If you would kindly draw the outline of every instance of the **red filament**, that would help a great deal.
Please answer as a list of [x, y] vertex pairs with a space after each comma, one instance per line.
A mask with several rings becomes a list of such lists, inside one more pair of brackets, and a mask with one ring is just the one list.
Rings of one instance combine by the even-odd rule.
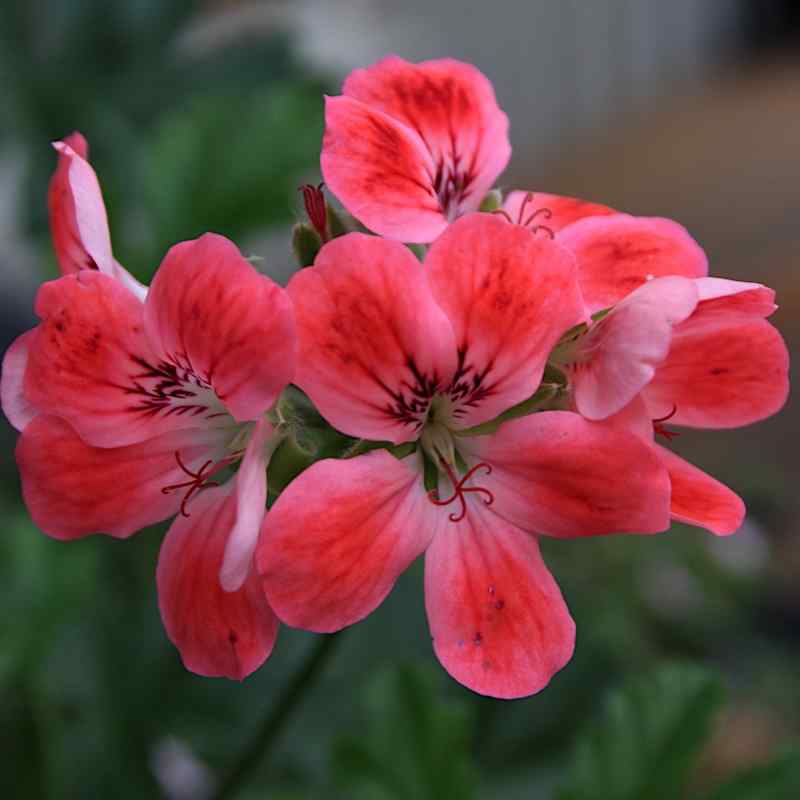
[[186, 509], [186, 505], [193, 496], [202, 489], [220, 485], [216, 482], [207, 480], [210, 476], [229, 463], [232, 459], [224, 459], [215, 465], [213, 460], [207, 460], [196, 473], [186, 467], [181, 458], [179, 451], [175, 451], [175, 457], [179, 466], [191, 479], [185, 482], [164, 486], [161, 491], [164, 495], [183, 488], [187, 490], [181, 502], [180, 513], [186, 517], [190, 516]]
[[552, 239], [556, 238], [554, 232], [549, 226], [541, 224], [534, 224], [534, 220], [538, 217], [542, 217], [546, 220], [550, 220], [552, 216], [551, 209], [544, 207], [533, 210], [526, 218], [525, 213], [527, 208], [533, 201], [534, 193], [527, 192], [520, 206], [517, 219], [515, 222], [508, 213], [503, 209], [497, 209], [490, 213], [502, 215], [506, 220], [512, 224], [517, 224], [524, 227], [529, 227], [532, 233], [535, 234], [542, 230]]
[[662, 424], [672, 418], [677, 412], [677, 406], [673, 404], [672, 411], [663, 417], [652, 420], [654, 430], [655, 434], [660, 435], [669, 441], [680, 435], [680, 433], [669, 429]]
[[465, 494], [472, 492], [480, 494], [485, 505], [491, 505], [494, 501], [494, 496], [491, 491], [484, 487], [474, 486], [465, 486], [465, 483], [481, 469], [485, 469], [488, 476], [493, 471], [489, 464], [482, 462], [472, 467], [464, 476], [459, 479], [453, 468], [442, 459], [441, 462], [453, 487], [453, 494], [448, 498], [443, 500], [439, 499], [437, 490], [431, 490], [428, 494], [430, 501], [436, 506], [447, 506], [457, 499], [461, 505], [459, 513], [451, 513], [448, 518], [453, 522], [459, 522], [465, 517], [467, 509]]

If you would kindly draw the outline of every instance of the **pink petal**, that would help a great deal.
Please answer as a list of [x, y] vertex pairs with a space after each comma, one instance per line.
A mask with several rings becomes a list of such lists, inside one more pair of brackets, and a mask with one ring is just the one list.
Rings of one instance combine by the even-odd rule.
[[241, 255], [233, 243], [217, 234], [206, 234], [198, 239], [176, 245], [168, 252], [153, 281], [146, 305], [145, 324], [150, 340], [176, 362], [189, 366], [193, 373], [210, 385], [236, 420], [253, 420], [270, 408], [293, 376], [296, 345], [293, 315], [290, 301], [284, 290], [268, 278], [258, 273]]
[[538, 413], [505, 423], [494, 435], [472, 439], [475, 458], [491, 465], [493, 472], [480, 481], [494, 496], [493, 511], [526, 530], [563, 538], [630, 532], [653, 533], [669, 528], [670, 483], [667, 473], [652, 448], [635, 434], [614, 426], [592, 423], [571, 412], [554, 411]]
[[68, 274], [85, 269], [96, 269], [118, 279], [142, 300], [147, 290], [113, 258], [106, 211], [96, 174], [86, 159], [89, 148], [82, 134], [74, 133], [65, 140], [52, 144], [59, 154], [58, 166], [50, 182], [48, 198], [51, 232], [57, 259], [62, 273]]
[[38, 411], [26, 397], [24, 393], [24, 377], [27, 366], [30, 346], [34, 331], [29, 331], [19, 336], [6, 351], [2, 363], [2, 372], [0, 376], [0, 400], [4, 414], [12, 425], [20, 431], [37, 415]]
[[236, 518], [225, 548], [220, 574], [220, 583], [224, 590], [230, 592], [238, 590], [245, 581], [250, 571], [254, 552], [264, 517], [267, 497], [267, 485], [266, 472], [268, 460], [265, 447], [268, 438], [275, 429], [263, 419], [257, 423], [248, 443], [246, 451], [236, 476]]
[[[75, 539], [94, 533], [105, 533], [118, 538], [126, 538], [142, 528], [169, 517], [179, 509], [186, 490], [163, 493], [163, 488], [188, 481], [189, 477], [178, 465], [175, 454], [179, 453], [184, 464], [193, 471], [218, 455], [223, 444], [217, 431], [184, 431], [166, 434], [144, 442], [120, 448], [96, 448], [84, 443], [66, 421], [55, 417], [39, 415], [25, 428], [17, 444], [16, 456], [21, 475], [23, 496], [34, 522], [45, 534], [58, 539]], [[190, 501], [186, 509], [193, 515], [195, 501]]]
[[469, 387], [466, 401], [456, 413], [460, 424], [467, 427], [493, 418], [513, 405], [531, 396], [538, 386], [550, 351], [563, 333], [584, 318], [584, 310], [576, 280], [574, 261], [568, 252], [546, 238], [532, 236], [529, 232], [494, 215], [474, 214], [457, 221], [432, 245], [425, 262], [433, 296], [452, 322], [458, 349], [463, 359], [460, 381]]
[[645, 283], [629, 295], [579, 340], [576, 349], [576, 361], [570, 369], [576, 407], [583, 416], [593, 420], [599, 420], [615, 414], [631, 402], [652, 378], [658, 365], [667, 357], [674, 325], [684, 321], [693, 311], [697, 303], [697, 290], [691, 280], [679, 277], [662, 277]]
[[420, 474], [382, 450], [348, 460], [325, 460], [317, 462], [295, 479], [276, 501], [266, 518], [256, 553], [256, 562], [268, 600], [280, 619], [289, 625], [319, 632], [332, 632], [357, 622], [373, 611], [389, 593], [397, 578], [428, 545], [441, 515], [424, 492]]
[[775, 294], [774, 290], [757, 283], [751, 283], [719, 278], [708, 277], [695, 279], [701, 304], [700, 309], [707, 313], [713, 310], [728, 313], [736, 311], [765, 317], [771, 315], [777, 307], [774, 302]]
[[236, 497], [229, 484], [204, 491], [193, 503], [190, 518], [178, 517], [169, 530], [162, 546], [157, 569], [157, 580], [161, 613], [168, 636], [180, 651], [183, 662], [188, 670], [207, 677], [224, 677], [241, 680], [258, 668], [270, 655], [277, 637], [278, 622], [262, 593], [257, 576], [253, 573], [237, 591], [227, 593], [220, 584], [219, 575], [226, 543], [236, 517]]
[[703, 251], [681, 225], [667, 219], [633, 217], [621, 214], [585, 218], [565, 228], [558, 236], [558, 241], [574, 253], [578, 263], [580, 284], [586, 303], [592, 313], [612, 306], [650, 278], [675, 275], [693, 278], [706, 276], [707, 272], [707, 260]]
[[665, 448], [657, 446], [657, 450], [670, 475], [672, 488], [671, 512], [674, 519], [686, 523], [703, 527], [715, 534], [723, 536], [734, 533], [742, 524], [745, 514], [745, 506], [741, 499], [725, 485]]
[[427, 242], [432, 240], [448, 225], [434, 188], [435, 166], [424, 144], [417, 133], [402, 123], [349, 97], [326, 97], [326, 126], [321, 157], [321, 168], [325, 182], [352, 215], [369, 228], [389, 238], [412, 242]]
[[526, 224], [530, 227], [541, 225], [556, 233], [574, 222], [586, 217], [605, 216], [618, 213], [615, 210], [604, 205], [574, 198], [538, 192], [513, 191], [505, 199], [503, 208], [515, 224]]
[[[484, 196], [508, 163], [511, 151], [508, 139], [508, 118], [498, 107], [492, 84], [474, 66], [451, 59], [441, 59], [412, 64], [396, 56], [389, 56], [371, 67], [354, 71], [344, 83], [344, 95], [386, 115], [416, 133], [428, 154], [426, 185], [432, 189], [432, 198], [444, 218], [451, 220], [461, 214], [477, 210]], [[332, 183], [331, 188], [351, 211], [376, 232], [410, 241], [431, 241], [444, 226], [434, 233], [428, 229], [428, 200], [423, 206], [419, 229], [401, 233], [392, 230], [397, 209], [386, 198], [380, 199], [385, 181], [377, 174], [374, 184], [367, 181], [352, 187], [352, 196], [345, 197]], [[370, 222], [350, 207], [351, 202], [363, 206], [364, 197], [371, 192], [376, 195], [374, 222]], [[409, 170], [410, 162], [404, 160], [389, 162], [393, 172], [418, 178], [418, 172]], [[339, 138], [339, 169], [344, 166], [342, 158], [348, 146], [353, 153], [354, 143]], [[323, 170], [331, 161], [327, 137], [323, 150]], [[414, 188], [407, 196], [417, 195]]]
[[786, 402], [789, 388], [788, 377], [789, 358], [785, 343], [776, 329], [760, 316], [735, 312], [726, 314], [715, 308], [706, 309], [703, 302], [692, 317], [675, 329], [669, 355], [643, 393], [651, 418], [662, 417], [677, 409], [670, 423], [694, 427], [729, 428], [753, 423], [776, 413]]
[[307, 392], [324, 417], [335, 427], [351, 435], [398, 443], [415, 439], [435, 387], [446, 388], [456, 368], [456, 352], [451, 325], [431, 296], [423, 267], [405, 246], [376, 237], [353, 233], [336, 239], [323, 246], [313, 267], [302, 270], [291, 279], [288, 289], [295, 306], [299, 343], [298, 368], [295, 383]]
[[479, 694], [508, 699], [531, 695], [544, 688], [554, 674], [568, 662], [574, 650], [575, 626], [557, 585], [541, 558], [536, 538], [477, 505], [462, 522], [442, 527], [427, 550], [425, 561], [425, 594], [427, 615], [437, 657], [453, 678]]

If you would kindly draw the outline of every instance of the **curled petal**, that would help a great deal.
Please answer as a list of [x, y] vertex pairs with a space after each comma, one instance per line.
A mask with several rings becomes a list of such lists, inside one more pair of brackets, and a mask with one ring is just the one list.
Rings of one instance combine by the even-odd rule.
[[241, 255], [233, 243], [217, 234], [206, 234], [196, 240], [181, 243], [171, 248], [154, 278], [146, 304], [145, 321], [147, 332], [156, 349], [189, 368], [212, 388], [236, 420], [255, 420], [273, 405], [279, 394], [293, 377], [296, 345], [292, 307], [285, 291], [267, 277], [259, 274]]
[[[66, 421], [55, 417], [40, 414], [25, 428], [17, 444], [16, 456], [21, 476], [23, 497], [33, 520], [44, 533], [56, 539], [76, 539], [95, 533], [105, 533], [118, 538], [126, 538], [142, 528], [167, 518], [176, 513], [184, 496], [179, 492], [164, 493], [163, 488], [183, 482], [187, 476], [176, 460], [177, 452], [188, 469], [195, 469], [221, 452], [223, 444], [217, 431], [182, 431], [163, 435], [141, 443], [119, 448], [96, 448], [84, 443]], [[193, 513], [195, 508], [191, 502], [188, 512]]]
[[456, 350], [450, 323], [434, 301], [426, 283], [424, 268], [404, 245], [355, 232], [326, 243], [318, 255], [314, 267], [298, 272], [287, 287], [295, 306], [299, 344], [298, 367], [295, 383], [307, 392], [324, 417], [337, 428], [351, 435], [399, 443], [416, 438], [433, 392], [448, 386], [456, 367]]
[[766, 317], [772, 314], [777, 307], [774, 302], [775, 296], [775, 291], [760, 284], [711, 277], [695, 279], [700, 303], [699, 309], [706, 313], [717, 311], [725, 313], [738, 312]]
[[570, 660], [574, 649], [575, 627], [557, 584], [543, 563], [536, 538], [475, 503], [473, 508], [461, 523], [444, 526], [436, 535], [425, 556], [425, 602], [434, 649], [442, 665], [456, 680], [476, 692], [498, 698], [516, 698], [534, 694], [546, 686], [554, 674]]
[[494, 496], [493, 511], [525, 530], [565, 538], [627, 532], [654, 533], [669, 528], [670, 481], [666, 470], [652, 448], [635, 434], [619, 427], [588, 422], [573, 412], [553, 411], [538, 413], [505, 423], [494, 435], [473, 438], [474, 455], [493, 467], [493, 472], [482, 479], [482, 483]]
[[490, 214], [473, 214], [458, 220], [432, 245], [425, 262], [433, 296], [451, 321], [462, 360], [459, 382], [464, 384], [463, 391], [455, 390], [458, 422], [465, 427], [491, 419], [511, 406], [531, 396], [539, 385], [549, 353], [562, 334], [584, 317], [584, 308], [576, 280], [574, 260], [567, 251], [548, 239], [534, 237], [527, 231]]
[[578, 262], [579, 279], [585, 302], [592, 313], [612, 306], [648, 280], [660, 276], [675, 275], [692, 278], [703, 277], [707, 274], [707, 260], [703, 251], [682, 226], [668, 219], [633, 217], [622, 214], [585, 218], [568, 226], [558, 236], [558, 241], [573, 252]]
[[539, 192], [513, 191], [505, 199], [503, 208], [513, 222], [529, 227], [544, 226], [555, 234], [572, 223], [586, 217], [605, 216], [618, 213], [613, 209], [601, 204], [569, 197], [555, 195]]
[[24, 391], [24, 378], [28, 360], [30, 344], [35, 331], [28, 331], [17, 338], [7, 350], [2, 360], [2, 372], [0, 376], [0, 399], [3, 411], [8, 420], [16, 429], [21, 431], [36, 415], [38, 411], [26, 397]]
[[348, 460], [320, 460], [294, 480], [273, 505], [265, 521], [256, 552], [256, 562], [269, 603], [284, 623], [318, 632], [332, 632], [359, 621], [375, 609], [389, 593], [399, 575], [425, 550], [443, 514], [428, 500], [419, 473], [382, 450]]
[[225, 546], [236, 519], [236, 497], [229, 485], [205, 490], [193, 503], [191, 517], [178, 517], [170, 528], [162, 546], [157, 569], [157, 581], [161, 614], [168, 636], [179, 650], [185, 667], [200, 675], [241, 680], [258, 668], [270, 655], [277, 637], [278, 622], [263, 595], [256, 575], [252, 573], [237, 591], [227, 592], [220, 586], [219, 577]]

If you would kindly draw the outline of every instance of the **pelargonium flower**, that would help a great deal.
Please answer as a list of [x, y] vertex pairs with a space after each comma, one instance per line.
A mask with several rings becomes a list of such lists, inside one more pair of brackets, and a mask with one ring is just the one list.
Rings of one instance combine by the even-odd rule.
[[[402, 244], [353, 233], [324, 245], [313, 266], [298, 273], [288, 286], [297, 314], [299, 358], [295, 380], [331, 424], [350, 435], [397, 444], [415, 443], [416, 452], [398, 458], [382, 449], [345, 460], [320, 460], [295, 479], [272, 506], [255, 558], [269, 602], [284, 623], [321, 632], [334, 631], [362, 619], [380, 604], [400, 574], [424, 551], [426, 608], [436, 655], [454, 678], [478, 692], [508, 699], [540, 691], [572, 655], [575, 627], [555, 582], [540, 557], [537, 536], [578, 537], [621, 531], [657, 532], [669, 525], [669, 479], [653, 449], [632, 433], [592, 423], [569, 411], [544, 411], [496, 425], [485, 436], [476, 428], [530, 397], [539, 385], [548, 355], [562, 333], [585, 317], [571, 255], [558, 245], [490, 215], [475, 213], [455, 222], [432, 244], [423, 266]], [[434, 470], [435, 490], [425, 490], [424, 470]]]
[[88, 160], [88, 144], [82, 134], [75, 132], [63, 140], [52, 144], [59, 154], [58, 165], [51, 179], [48, 194], [49, 217], [53, 244], [60, 270], [64, 275], [86, 269], [97, 270], [119, 280], [138, 297], [143, 299], [148, 290], [116, 261], [113, 255], [105, 206], [97, 177]]
[[482, 199], [509, 161], [511, 150], [508, 138], [508, 118], [499, 108], [490, 81], [474, 66], [448, 58], [413, 64], [391, 55], [368, 68], [353, 71], [344, 83], [342, 97], [326, 97], [326, 125], [320, 164], [326, 184], [350, 212], [367, 227], [384, 236], [408, 242], [426, 243], [434, 240], [456, 217], [478, 209]]
[[[159, 600], [166, 628], [188, 668], [203, 675], [242, 678], [262, 663], [273, 647], [278, 625], [251, 570], [253, 549], [265, 513], [267, 461], [281, 437], [266, 414], [293, 375], [296, 349], [293, 312], [286, 292], [251, 267], [231, 242], [210, 233], [196, 240], [177, 244], [166, 256], [143, 303], [118, 280], [96, 270], [81, 270], [41, 286], [35, 306], [42, 323], [19, 338], [6, 355], [1, 383], [3, 408], [10, 421], [22, 431], [17, 449], [24, 499], [34, 521], [48, 536], [69, 540], [100, 532], [120, 538], [179, 512], [164, 541], [158, 567]], [[218, 473], [241, 462], [234, 478], [217, 487]]]

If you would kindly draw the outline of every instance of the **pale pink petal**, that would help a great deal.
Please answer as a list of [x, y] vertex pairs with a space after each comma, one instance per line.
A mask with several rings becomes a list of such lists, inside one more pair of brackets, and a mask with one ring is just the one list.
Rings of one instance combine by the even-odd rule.
[[424, 268], [403, 244], [355, 233], [332, 240], [322, 248], [313, 267], [299, 271], [287, 287], [295, 306], [299, 343], [298, 368], [295, 380], [331, 424], [349, 435], [398, 443], [415, 439], [433, 393], [448, 386], [456, 367], [456, 350], [451, 325], [430, 294]]
[[280, 619], [287, 624], [319, 632], [332, 632], [357, 622], [374, 610], [389, 593], [397, 578], [427, 546], [442, 515], [426, 496], [419, 473], [381, 449], [349, 460], [321, 460], [305, 471], [286, 488], [268, 513], [256, 551], [256, 562], [268, 600]]
[[664, 417], [676, 408], [671, 424], [710, 428], [731, 428], [753, 423], [776, 413], [786, 402], [789, 388], [788, 377], [789, 358], [786, 346], [779, 332], [760, 316], [742, 313], [724, 313], [718, 309], [705, 309], [702, 302], [693, 316], [675, 329], [670, 352], [643, 393], [651, 418]]
[[256, 425], [251, 435], [236, 478], [236, 518], [225, 548], [220, 574], [220, 583], [225, 591], [236, 591], [242, 586], [250, 571], [254, 552], [264, 517], [267, 497], [267, 485], [266, 472], [268, 459], [265, 447], [268, 438], [275, 429], [262, 418]]
[[771, 315], [777, 307], [774, 302], [775, 291], [760, 284], [711, 277], [695, 279], [701, 304], [699, 309], [707, 313], [713, 310], [726, 313], [737, 312], [752, 314], [764, 317]]
[[[162, 492], [164, 488], [185, 482], [191, 478], [178, 464], [176, 452], [189, 470], [197, 471], [206, 461], [216, 459], [225, 445], [218, 432], [206, 430], [174, 432], [134, 445], [116, 448], [96, 448], [84, 443], [66, 421], [55, 417], [39, 415], [25, 428], [17, 444], [16, 456], [21, 476], [23, 497], [33, 520], [43, 532], [56, 539], [75, 539], [94, 533], [105, 533], [118, 538], [124, 538], [147, 526], [167, 518], [178, 511], [187, 489]], [[193, 514], [195, 499], [185, 506], [188, 513]]]
[[435, 166], [420, 136], [406, 125], [385, 114], [349, 97], [326, 97], [326, 125], [321, 158], [321, 167], [325, 183], [349, 211], [367, 227], [389, 238], [411, 242], [431, 242], [448, 225], [434, 187]]
[[21, 431], [39, 412], [24, 394], [24, 378], [28, 361], [29, 349], [34, 331], [29, 331], [19, 336], [8, 349], [3, 358], [0, 376], [0, 399], [3, 411], [8, 420], [16, 429]]
[[479, 694], [508, 699], [527, 696], [539, 692], [572, 657], [575, 639], [575, 626], [558, 587], [542, 560], [536, 538], [476, 504], [461, 523], [446, 525], [438, 531], [425, 555], [425, 597], [427, 614], [436, 655], [453, 678]]
[[605, 216], [618, 213], [613, 209], [601, 204], [569, 197], [555, 195], [539, 192], [513, 191], [506, 198], [503, 204], [503, 208], [514, 223], [529, 227], [544, 226], [555, 234], [570, 224], [586, 217]]
[[270, 408], [293, 376], [296, 346], [294, 323], [291, 303], [285, 291], [267, 277], [260, 274], [245, 260], [232, 242], [217, 234], [206, 234], [198, 239], [175, 245], [168, 253], [154, 278], [146, 304], [145, 319], [147, 333], [157, 350], [168, 355], [173, 362], [184, 365], [212, 388], [236, 420], [253, 420]]
[[[367, 68], [353, 71], [343, 86], [344, 95], [388, 116], [417, 134], [428, 154], [427, 184], [433, 191], [433, 200], [445, 221], [475, 210], [508, 162], [511, 152], [508, 136], [508, 119], [498, 106], [493, 88], [485, 76], [472, 65], [450, 59], [441, 59], [412, 64], [396, 56], [390, 56]], [[376, 192], [379, 203], [383, 185], [378, 174], [374, 183], [364, 180], [361, 186], [353, 186], [353, 197], [345, 197], [331, 184], [332, 189], [350, 210], [370, 227], [383, 235], [395, 235], [387, 229], [393, 224], [396, 210], [390, 203], [384, 203], [382, 214], [376, 204], [374, 224], [358, 215], [349, 203], [362, 204], [365, 195]], [[428, 217], [422, 217], [419, 231], [410, 230], [399, 238], [410, 241], [430, 241], [434, 238], [426, 228]], [[418, 172], [410, 172], [408, 160], [394, 161], [392, 171], [418, 178]], [[339, 158], [346, 151], [342, 145], [352, 149], [364, 135], [363, 131], [352, 140], [339, 143]], [[323, 168], [331, 163], [327, 137], [323, 150]]]
[[662, 277], [645, 283], [618, 304], [609, 314], [596, 324], [575, 345], [575, 361], [569, 367], [576, 408], [584, 416], [593, 420], [600, 420], [619, 412], [650, 382], [657, 367], [667, 356], [674, 326], [689, 317], [697, 303], [697, 290], [692, 280], [679, 277]]
[[157, 581], [161, 614], [168, 636], [179, 650], [185, 667], [200, 675], [241, 680], [258, 668], [270, 655], [277, 637], [278, 622], [263, 595], [257, 576], [253, 573], [236, 592], [226, 592], [219, 583], [219, 575], [226, 543], [236, 517], [236, 497], [229, 485], [205, 490], [193, 503], [191, 517], [178, 517], [169, 530], [162, 546], [157, 569]]
[[592, 313], [612, 306], [648, 280], [660, 276], [675, 275], [693, 278], [707, 275], [707, 260], [703, 251], [682, 226], [668, 219], [635, 217], [622, 214], [585, 218], [570, 225], [558, 234], [558, 241], [573, 252], [578, 263], [580, 285], [587, 305]]
[[458, 220], [432, 245], [425, 262], [433, 296], [452, 322], [461, 361], [456, 387], [449, 392], [456, 402], [456, 417], [460, 425], [467, 427], [493, 418], [513, 405], [531, 396], [538, 387], [550, 351], [563, 333], [584, 318], [584, 309], [576, 280], [574, 260], [568, 252], [545, 237], [537, 237], [495, 215], [473, 214]]
[[577, 414], [563, 410], [538, 413], [505, 423], [494, 435], [474, 438], [470, 446], [475, 460], [487, 463], [493, 468], [491, 474], [481, 477], [480, 484], [494, 495], [492, 510], [525, 530], [563, 538], [628, 532], [653, 533], [669, 528], [670, 483], [667, 472], [651, 447], [634, 434], [615, 426], [589, 422]]
[[723, 536], [734, 533], [742, 524], [745, 514], [744, 502], [728, 487], [667, 449], [657, 446], [657, 451], [669, 473], [672, 487], [671, 512], [674, 519], [686, 523], [703, 527], [715, 534]]

